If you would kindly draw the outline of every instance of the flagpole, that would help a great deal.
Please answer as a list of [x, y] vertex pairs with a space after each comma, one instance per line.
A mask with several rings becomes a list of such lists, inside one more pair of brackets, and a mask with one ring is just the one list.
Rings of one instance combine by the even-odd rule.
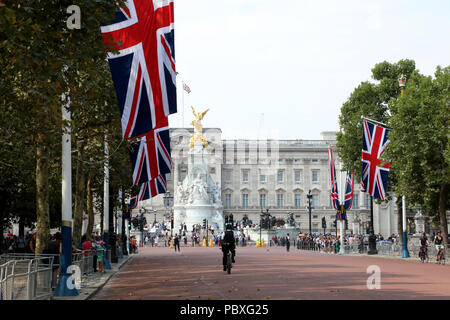
[[345, 254], [344, 245], [343, 224], [343, 219], [342, 221], [344, 207], [345, 195], [344, 184], [342, 178], [342, 174], [343, 164], [340, 158], [340, 167], [339, 180], [340, 187], [339, 194], [341, 209], [340, 207], [341, 212], [340, 219], [340, 247], [339, 254]]
[[391, 129], [385, 124], [372, 119], [362, 116], [361, 115], [361, 119], [369, 121], [380, 125], [381, 126], [383, 126], [384, 128]]
[[[60, 277], [55, 292], [55, 296], [76, 296], [79, 294], [71, 279], [72, 275], [67, 272], [68, 267], [72, 264], [72, 177], [71, 154], [71, 132], [70, 125], [68, 125], [62, 135], [62, 223], [61, 227], [62, 243], [62, 251], [60, 261]], [[62, 121], [71, 121], [71, 114], [68, 108], [70, 104], [70, 99], [69, 94], [65, 94], [62, 99], [67, 101], [62, 104]]]
[[408, 250], [407, 242], [408, 242], [407, 232], [406, 217], [406, 202], [404, 194], [402, 197], [402, 214], [403, 234], [403, 245], [402, 258], [409, 258], [410, 256]]
[[184, 87], [184, 82], [182, 79], [182, 128], [186, 127], [184, 125], [184, 90], [185, 92]]
[[[109, 219], [112, 217], [109, 217], [109, 162], [108, 158], [109, 156], [108, 147], [107, 136], [105, 133], [104, 140], [104, 154], [105, 158], [104, 167], [104, 204], [103, 213], [104, 217], [103, 238], [104, 243], [106, 249], [108, 249], [109, 239]], [[111, 267], [109, 259], [108, 250], [106, 250], [104, 257], [105, 257], [104, 268], [108, 270], [112, 268]]]
[[369, 238], [369, 247], [368, 254], [376, 254], [378, 253], [376, 247], [376, 238], [374, 233], [374, 229], [373, 208], [373, 197], [374, 196], [370, 195], [370, 228], [369, 233], [370, 231]]

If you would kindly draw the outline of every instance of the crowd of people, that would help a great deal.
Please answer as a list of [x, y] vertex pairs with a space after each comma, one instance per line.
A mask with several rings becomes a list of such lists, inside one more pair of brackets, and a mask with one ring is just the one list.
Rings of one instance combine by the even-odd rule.
[[[340, 235], [330, 234], [312, 233], [314, 234], [299, 234], [297, 237], [297, 249], [311, 250], [318, 251], [326, 253], [336, 253], [340, 251], [341, 242]], [[359, 234], [345, 234], [343, 240], [344, 246], [348, 246], [352, 247], [357, 246], [360, 252], [364, 251], [364, 246], [368, 244], [368, 236]], [[386, 241], [381, 234], [375, 234], [376, 242], [389, 242], [394, 244], [398, 242], [398, 236], [392, 234]]]
[[11, 234], [13, 233], [8, 233], [3, 239], [2, 243], [0, 245], [1, 252], [10, 253], [35, 253], [36, 243], [36, 234], [32, 229], [23, 236], [19, 236]]

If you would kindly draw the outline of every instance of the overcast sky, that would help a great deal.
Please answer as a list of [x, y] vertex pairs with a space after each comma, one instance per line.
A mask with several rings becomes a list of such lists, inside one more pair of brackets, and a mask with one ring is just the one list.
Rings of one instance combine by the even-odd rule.
[[371, 70], [376, 63], [384, 61], [395, 62], [403, 58], [414, 59], [420, 72], [427, 75], [433, 75], [437, 65], [450, 66], [450, 0], [415, 1], [324, 0], [175, 0], [175, 10], [176, 66], [179, 73], [179, 97], [178, 114], [169, 117], [170, 127], [180, 127], [182, 115], [181, 80], [185, 82], [193, 92], [184, 94], [185, 126], [192, 120], [191, 105], [200, 110], [210, 109], [203, 122], [205, 127], [218, 127], [222, 129], [224, 138], [257, 138], [262, 122], [267, 136], [280, 139], [320, 139], [321, 131], [337, 131], [340, 108], [353, 90], [362, 81], [371, 80]]

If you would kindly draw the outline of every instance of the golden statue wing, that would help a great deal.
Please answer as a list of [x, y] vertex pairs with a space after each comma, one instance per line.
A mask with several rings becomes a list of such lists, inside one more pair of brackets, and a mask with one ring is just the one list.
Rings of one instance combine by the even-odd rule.
[[204, 111], [201, 115], [200, 119], [203, 119], [204, 115], [209, 111], [209, 107], [208, 109]]
[[195, 110], [193, 106], [191, 106], [192, 110], [193, 113], [195, 118], [199, 117], [198, 116], [198, 114]]

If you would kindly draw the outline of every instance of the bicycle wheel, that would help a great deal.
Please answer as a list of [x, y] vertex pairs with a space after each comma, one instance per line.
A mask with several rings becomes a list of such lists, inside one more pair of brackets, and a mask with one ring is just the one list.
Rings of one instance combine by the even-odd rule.
[[424, 263], [425, 259], [425, 253], [423, 252], [419, 252], [419, 256], [422, 263]]
[[231, 255], [228, 255], [227, 258], [227, 273], [230, 274], [231, 272], [232, 263], [231, 260]]

